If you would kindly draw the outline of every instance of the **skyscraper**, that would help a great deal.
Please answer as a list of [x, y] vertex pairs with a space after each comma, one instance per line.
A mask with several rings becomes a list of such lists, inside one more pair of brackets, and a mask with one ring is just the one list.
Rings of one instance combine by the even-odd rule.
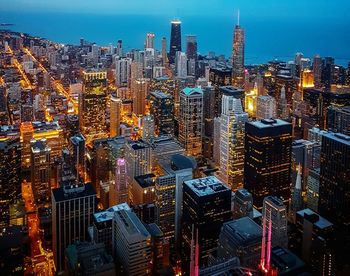
[[185, 181], [183, 185], [183, 211], [182, 228], [183, 250], [182, 260], [184, 271], [189, 273], [191, 251], [193, 240], [193, 232], [195, 233], [198, 240], [199, 250], [199, 266], [207, 265], [209, 254], [217, 245], [221, 228], [224, 223], [230, 220], [232, 216], [231, 209], [231, 190], [229, 189], [214, 176], [210, 176], [208, 177]]
[[165, 37], [163, 37], [161, 41], [162, 48], [161, 52], [162, 56], [162, 65], [165, 66], [168, 62], [167, 46], [167, 41]]
[[35, 201], [39, 206], [43, 206], [45, 204], [49, 203], [50, 199], [51, 192], [50, 179], [50, 165], [51, 151], [50, 147], [46, 144], [46, 140], [45, 139], [41, 140], [32, 140], [31, 145], [31, 180], [34, 197]]
[[265, 271], [270, 271], [271, 257], [271, 249], [274, 247], [279, 246], [287, 249], [288, 242], [287, 227], [287, 215], [286, 208], [280, 198], [273, 196], [269, 196], [264, 198], [263, 209], [263, 228], [262, 243], [260, 264], [261, 268]]
[[67, 183], [62, 187], [52, 190], [52, 234], [54, 259], [57, 271], [60, 272], [64, 269], [64, 250], [75, 241], [80, 240], [88, 240], [88, 227], [92, 226], [92, 216], [96, 209], [96, 194], [91, 184], [82, 185], [78, 185], [75, 183]]
[[116, 61], [116, 86], [119, 87], [127, 87], [131, 84], [130, 83], [131, 65], [132, 61], [130, 58], [121, 58]]
[[106, 109], [107, 99], [106, 95], [107, 79], [107, 72], [84, 72], [83, 89], [79, 100], [79, 104], [80, 128], [82, 133], [86, 138], [87, 144], [90, 144], [92, 140], [99, 138], [107, 137], [106, 120]]
[[197, 39], [195, 35], [186, 35], [186, 55], [189, 60], [192, 59], [196, 61], [197, 61]]
[[128, 203], [129, 201], [128, 188], [128, 184], [126, 166], [126, 160], [123, 158], [118, 158], [116, 162], [115, 175], [115, 181], [110, 183], [112, 183], [109, 190], [109, 206], [112, 206], [117, 204]]
[[161, 91], [154, 91], [150, 93], [150, 106], [151, 104], [150, 112], [152, 116], [153, 114], [154, 119], [155, 129], [155, 133], [157, 136], [167, 134], [172, 134], [174, 131], [174, 101], [171, 95], [165, 93]]
[[174, 20], [172, 21], [171, 22], [171, 31], [170, 46], [169, 57], [169, 61], [172, 65], [175, 62], [176, 52], [180, 51], [181, 53], [181, 21], [179, 20]]
[[151, 236], [136, 214], [130, 210], [121, 209], [115, 212], [114, 215], [112, 229], [113, 255], [120, 265], [118, 268], [120, 275], [141, 276], [150, 275], [151, 267]]
[[291, 156], [292, 134], [292, 125], [282, 120], [265, 119], [264, 120], [246, 123], [245, 130], [245, 155], [244, 178], [244, 187], [252, 193], [255, 207], [261, 210], [264, 197], [271, 195], [275, 195], [282, 198], [286, 204], [290, 198], [291, 172]]
[[274, 97], [266, 95], [262, 96], [258, 96], [257, 99], [256, 116], [257, 120], [266, 119], [276, 118], [277, 117], [276, 106], [276, 101]]
[[132, 86], [133, 104], [133, 113], [137, 116], [144, 115], [146, 110], [146, 97], [148, 96], [150, 79], [142, 78], [134, 81]]
[[233, 196], [233, 219], [240, 219], [238, 218], [249, 216], [247, 217], [253, 218], [253, 198], [251, 193], [245, 189], [241, 188], [236, 191]]
[[220, 170], [219, 177], [228, 187], [234, 191], [243, 187], [244, 169], [244, 135], [245, 123], [248, 122], [248, 114], [243, 111], [240, 99], [236, 99], [232, 96], [228, 96], [224, 95], [222, 98], [222, 113], [220, 117]]
[[110, 106], [110, 137], [119, 136], [120, 134], [120, 121], [121, 117], [122, 101], [121, 99], [116, 97], [115, 95], [111, 95]]
[[175, 60], [177, 77], [183, 78], [187, 77], [187, 67], [188, 59], [185, 53], [183, 52], [178, 51], [177, 53], [176, 51], [176, 58]]
[[235, 25], [233, 41], [232, 62], [232, 85], [236, 87], [243, 88], [244, 88], [245, 75], [244, 70], [244, 58], [245, 38], [245, 34], [244, 29], [241, 28], [239, 24], [239, 13], [238, 16], [238, 21], [236, 27]]
[[339, 132], [344, 134], [350, 136], [350, 106], [346, 106], [342, 107], [336, 106], [331, 105], [328, 109], [327, 111], [326, 128], [331, 131], [335, 132]]
[[179, 140], [183, 145], [188, 155], [198, 156], [202, 154], [202, 135], [203, 113], [203, 93], [201, 88], [192, 88], [186, 87], [181, 91], [180, 96], [179, 128]]
[[153, 115], [147, 115], [142, 118], [142, 139], [146, 140], [144, 141], [148, 141], [153, 138], [154, 138], [155, 128], [155, 124]]
[[146, 48], [154, 49], [154, 37], [155, 37], [154, 33], [147, 33], [146, 36], [145, 48], [148, 49]]

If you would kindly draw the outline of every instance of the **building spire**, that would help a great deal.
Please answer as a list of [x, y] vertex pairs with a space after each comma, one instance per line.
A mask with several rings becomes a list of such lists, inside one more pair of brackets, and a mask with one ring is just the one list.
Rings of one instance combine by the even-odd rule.
[[237, 26], [241, 25], [240, 24], [240, 11], [238, 8], [237, 21]]

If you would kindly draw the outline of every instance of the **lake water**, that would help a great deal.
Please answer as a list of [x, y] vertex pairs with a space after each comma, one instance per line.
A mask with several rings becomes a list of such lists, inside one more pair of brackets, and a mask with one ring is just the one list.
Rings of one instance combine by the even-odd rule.
[[[31, 13], [15, 12], [1, 12], [0, 17], [0, 23], [13, 23], [12, 30], [24, 32], [47, 38], [56, 42], [78, 44], [81, 37], [101, 45], [116, 44], [117, 39], [122, 39], [125, 49], [143, 48], [146, 32], [154, 32], [156, 36], [156, 47], [160, 50], [160, 41], [163, 36], [170, 38], [170, 22], [171, 18], [164, 16], [136, 15], [109, 15], [30, 12]], [[286, 60], [293, 59], [295, 52], [302, 52], [306, 56], [312, 57], [316, 54], [335, 57], [338, 64], [345, 65], [350, 61], [350, 18], [342, 21], [317, 20], [304, 18], [299, 20], [283, 19], [270, 19], [266, 20], [255, 18], [242, 18], [241, 23], [246, 32], [246, 64], [262, 63], [275, 58]], [[210, 51], [227, 56], [231, 55], [233, 28], [235, 23], [232, 17], [217, 16], [213, 15], [207, 16], [196, 15], [182, 17], [183, 50], [186, 34], [197, 34], [198, 47], [200, 54], [206, 54]]]

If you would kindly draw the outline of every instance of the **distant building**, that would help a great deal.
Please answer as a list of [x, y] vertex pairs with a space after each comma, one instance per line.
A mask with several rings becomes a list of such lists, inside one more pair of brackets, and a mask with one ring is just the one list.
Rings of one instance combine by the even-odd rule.
[[172, 22], [171, 20], [171, 33], [170, 42], [169, 61], [172, 65], [173, 64], [175, 60], [176, 52], [180, 51], [181, 53], [181, 21], [177, 20], [173, 20]]
[[239, 20], [238, 18], [238, 22], [235, 27], [234, 32], [233, 42], [232, 59], [233, 63], [232, 64], [232, 85], [236, 87], [243, 88], [244, 86], [245, 78], [244, 80], [245, 75], [244, 68], [244, 63], [245, 37], [245, 33], [244, 31], [239, 24]]
[[111, 95], [110, 106], [110, 137], [119, 136], [120, 134], [120, 125], [122, 106], [122, 101], [121, 99], [116, 97], [113, 95]]
[[257, 97], [257, 101], [256, 116], [257, 120], [268, 119], [275, 118], [277, 117], [276, 106], [276, 100], [271, 96], [265, 95], [267, 96], [259, 96]]
[[339, 107], [335, 106], [331, 106], [328, 110], [327, 113], [326, 124], [326, 128], [331, 131], [336, 132], [342, 133], [346, 135], [350, 136], [350, 106]]
[[151, 103], [150, 114], [154, 116], [155, 132], [156, 136], [167, 134], [173, 134], [174, 130], [174, 101], [172, 96], [161, 91], [154, 91], [150, 93], [150, 105]]
[[155, 196], [155, 181], [156, 177], [152, 172], [151, 174], [147, 174], [143, 175], [135, 176], [133, 181], [132, 183], [130, 200], [133, 205], [135, 205], [150, 204], [154, 202]]
[[233, 201], [233, 219], [238, 219], [244, 217], [248, 217], [253, 218], [253, 198], [251, 193], [245, 189], [241, 188], [242, 189], [239, 189], [234, 193], [232, 203]]

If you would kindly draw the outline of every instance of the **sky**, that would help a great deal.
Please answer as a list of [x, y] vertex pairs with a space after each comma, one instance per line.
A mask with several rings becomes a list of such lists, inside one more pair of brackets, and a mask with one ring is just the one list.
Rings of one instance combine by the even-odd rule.
[[160, 0], [59, 0], [0, 0], [0, 11], [4, 12], [9, 11], [20, 11], [25, 12], [42, 11], [55, 12], [60, 11], [74, 13], [123, 14], [155, 14], [170, 15], [174, 17], [181, 17], [182, 15], [201, 14], [216, 16], [232, 14], [236, 14], [239, 8], [242, 14], [248, 17], [255, 17], [259, 18], [270, 17], [313, 17], [321, 19], [338, 18], [344, 18], [350, 16], [350, 0], [344, 0], [261, 0]]

